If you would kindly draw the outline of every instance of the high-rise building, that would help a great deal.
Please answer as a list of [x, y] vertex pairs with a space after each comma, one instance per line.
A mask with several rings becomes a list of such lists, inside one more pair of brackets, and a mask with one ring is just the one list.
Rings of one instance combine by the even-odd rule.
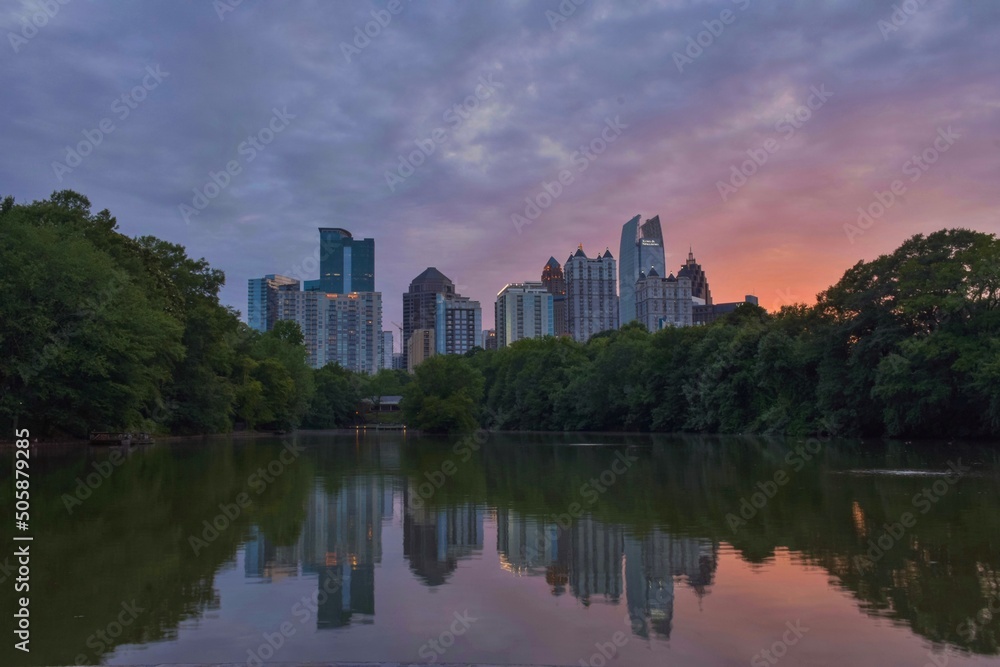
[[566, 284], [563, 269], [555, 257], [551, 257], [542, 269], [541, 280], [545, 287], [553, 296], [553, 310], [554, 318], [553, 322], [554, 334], [558, 336], [568, 335], [568, 331], [566, 315]]
[[270, 330], [276, 320], [277, 296], [278, 292], [289, 290], [295, 291], [299, 290], [299, 281], [285, 276], [274, 274], [269, 274], [261, 278], [248, 280], [248, 324], [252, 329], [262, 332]]
[[407, 292], [403, 296], [403, 334], [402, 347], [404, 355], [404, 365], [408, 370], [414, 366], [410, 363], [408, 341], [414, 332], [420, 329], [432, 329], [435, 339], [432, 353], [451, 354], [462, 354], [481, 344], [482, 317], [480, 303], [455, 293], [454, 283], [434, 267], [429, 267], [412, 281]]
[[373, 374], [381, 367], [381, 332], [382, 312], [381, 293], [373, 292], [338, 294], [321, 292], [279, 291], [277, 299], [277, 319], [296, 321], [302, 330], [310, 364], [313, 368], [320, 368], [329, 363], [336, 363], [354, 372]]
[[403, 366], [410, 370], [408, 342], [413, 332], [419, 329], [434, 329], [436, 320], [438, 294], [455, 295], [454, 283], [434, 267], [429, 267], [411, 281], [408, 291], [403, 294], [403, 318], [402, 349], [404, 356]]
[[407, 364], [406, 369], [412, 373], [416, 367], [426, 359], [435, 355], [435, 332], [433, 328], [423, 328], [415, 330], [407, 340], [405, 360]]
[[497, 350], [497, 336], [496, 329], [487, 329], [482, 331], [482, 345], [484, 350]]
[[701, 265], [696, 261], [692, 251], [689, 247], [689, 254], [685, 263], [678, 272], [678, 278], [683, 277], [690, 278], [692, 286], [692, 296], [695, 300], [696, 305], [704, 305], [711, 306], [713, 302], [706, 275]]
[[355, 372], [374, 373], [383, 365], [382, 309], [381, 294], [374, 291], [374, 239], [355, 240], [347, 230], [336, 228], [320, 228], [320, 280], [307, 280], [302, 287], [297, 280], [273, 274], [248, 281], [248, 325], [259, 331], [270, 331], [277, 320], [292, 320], [298, 323], [303, 333], [310, 363], [315, 369], [334, 362]]
[[319, 291], [330, 293], [373, 292], [375, 288], [375, 249], [374, 238], [354, 239], [350, 231], [339, 228], [319, 228], [321, 243]]
[[636, 215], [623, 226], [621, 235], [619, 265], [620, 323], [624, 324], [637, 318], [634, 295], [634, 287], [641, 271], [648, 272], [652, 266], [660, 276], [666, 275], [666, 267], [662, 231], [658, 215], [640, 224], [641, 215]]
[[382, 331], [382, 340], [380, 354], [381, 363], [379, 364], [380, 369], [392, 369], [394, 338], [392, 331]]
[[392, 355], [392, 364], [391, 368], [394, 370], [407, 370], [403, 363], [404, 355], [402, 352], [394, 352]]
[[498, 348], [505, 347], [522, 338], [537, 338], [554, 335], [554, 297], [541, 282], [509, 283], [499, 292], [495, 304], [496, 338]]
[[456, 294], [452, 295], [438, 294], [436, 298], [435, 331], [435, 350], [437, 354], [464, 354], [476, 347], [481, 347], [482, 310], [479, 302]]
[[652, 266], [648, 274], [641, 272], [634, 289], [635, 295], [636, 320], [644, 324], [649, 331], [654, 332], [668, 326], [691, 326], [693, 322], [693, 305], [690, 279], [685, 276], [676, 279], [672, 273], [666, 278], [662, 278]]
[[619, 329], [619, 301], [616, 285], [616, 262], [608, 248], [604, 254], [592, 259], [587, 257], [580, 245], [575, 254], [569, 257], [563, 268], [566, 282], [567, 304], [567, 324], [569, 334], [578, 342], [586, 342], [592, 336], [603, 331]]

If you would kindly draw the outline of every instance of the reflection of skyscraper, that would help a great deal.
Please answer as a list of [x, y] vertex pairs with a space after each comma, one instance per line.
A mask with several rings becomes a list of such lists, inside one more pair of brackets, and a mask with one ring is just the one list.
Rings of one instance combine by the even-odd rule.
[[640, 271], [648, 272], [654, 267], [658, 275], [667, 276], [664, 253], [663, 238], [659, 217], [655, 216], [640, 224], [641, 216], [637, 215], [626, 223], [622, 229], [619, 258], [619, 292], [620, 324], [623, 325], [636, 319], [635, 284], [639, 277]]
[[483, 549], [483, 509], [470, 504], [446, 507], [427, 507], [414, 489], [407, 485], [403, 491], [404, 510], [403, 523], [403, 554], [410, 562], [411, 570], [429, 586], [442, 585], [457, 567], [457, 561]]
[[606, 601], [617, 603], [622, 593], [623, 534], [621, 526], [601, 523], [588, 516], [575, 520], [568, 530], [569, 536], [569, 581], [572, 594], [587, 606], [594, 601], [595, 596], [602, 596]]
[[244, 576], [248, 578], [258, 578], [270, 581], [288, 576], [293, 576], [297, 573], [299, 561], [301, 557], [301, 545], [297, 543], [293, 545], [277, 545], [263, 533], [257, 525], [252, 525], [250, 529], [250, 535], [244, 543]]
[[568, 581], [568, 533], [556, 524], [532, 517], [524, 517], [512, 510], [497, 510], [497, 547], [502, 567], [515, 574], [534, 576], [544, 574], [555, 595], [559, 595], [565, 592]]
[[679, 577], [696, 591], [699, 596], [706, 594], [706, 587], [712, 583], [717, 563], [717, 551], [714, 544], [706, 540], [674, 536], [662, 531], [656, 530], [642, 538], [628, 535], [624, 538], [626, 594], [628, 608], [634, 633], [647, 638], [651, 632], [668, 639], [672, 629], [674, 599], [674, 577]]
[[302, 536], [303, 572], [317, 574], [320, 594], [317, 627], [339, 627], [350, 623], [354, 614], [374, 616], [374, 566], [381, 561], [381, 531], [386, 502], [384, 485], [380, 477], [364, 476], [345, 480], [341, 489], [331, 494], [319, 487], [314, 488], [308, 499], [306, 524]]

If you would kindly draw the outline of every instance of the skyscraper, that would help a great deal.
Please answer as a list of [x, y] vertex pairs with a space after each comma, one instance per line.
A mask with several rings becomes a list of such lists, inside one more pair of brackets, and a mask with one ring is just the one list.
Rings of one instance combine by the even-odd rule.
[[481, 347], [482, 313], [480, 303], [457, 294], [452, 295], [438, 294], [436, 298], [435, 325], [435, 354], [464, 354], [476, 347]]
[[689, 247], [689, 254], [686, 261], [677, 274], [678, 278], [682, 277], [686, 277], [690, 279], [692, 284], [692, 297], [697, 300], [697, 305], [704, 305], [711, 306], [713, 302], [706, 275], [701, 265], [696, 261], [692, 251]]
[[604, 254], [593, 259], [586, 257], [581, 244], [575, 254], [569, 257], [564, 266], [567, 298], [567, 324], [569, 334], [578, 342], [585, 342], [592, 336], [603, 331], [619, 328], [619, 300], [616, 287], [616, 262], [608, 248]]
[[303, 333], [310, 363], [316, 369], [333, 362], [356, 372], [375, 373], [382, 365], [382, 313], [381, 294], [374, 291], [374, 239], [355, 240], [349, 231], [337, 228], [320, 228], [321, 255], [319, 280], [307, 280], [303, 286], [297, 280], [273, 274], [248, 281], [248, 324], [258, 331], [270, 331], [277, 320], [292, 320], [298, 323]]
[[277, 298], [278, 307], [277, 319], [296, 321], [302, 330], [310, 364], [315, 369], [334, 362], [351, 371], [372, 374], [378, 371], [381, 361], [381, 331], [382, 313], [381, 292], [355, 292], [347, 294], [295, 291], [279, 291]]
[[619, 266], [620, 323], [624, 324], [636, 319], [636, 307], [634, 295], [634, 287], [641, 271], [648, 273], [653, 267], [660, 276], [666, 275], [666, 268], [662, 232], [659, 217], [655, 216], [640, 224], [641, 215], [637, 215], [626, 223], [622, 229], [620, 248]]
[[277, 292], [287, 290], [298, 291], [300, 285], [299, 281], [285, 276], [274, 274], [268, 274], [262, 278], [248, 279], [248, 324], [252, 329], [262, 332], [270, 330], [277, 318]]
[[392, 363], [394, 343], [393, 331], [382, 331], [381, 361], [380, 366], [381, 369], [392, 369]]
[[319, 291], [330, 293], [371, 292], [375, 291], [375, 253], [374, 238], [354, 239], [350, 231], [340, 228], [319, 228], [321, 245]]
[[691, 293], [691, 281], [686, 275], [676, 279], [672, 273], [666, 278], [662, 278], [654, 268], [650, 268], [648, 276], [645, 272], [640, 272], [640, 276], [635, 286], [635, 295], [637, 316], [636, 320], [644, 324], [649, 331], [654, 332], [668, 326], [691, 326], [693, 322], [693, 303]]
[[553, 256], [548, 261], [543, 268], [541, 280], [545, 287], [553, 296], [553, 321], [554, 335], [560, 336], [568, 334], [566, 315], [566, 284], [563, 270], [559, 263]]
[[479, 303], [456, 293], [454, 283], [434, 267], [429, 267], [412, 281], [407, 292], [403, 296], [403, 339], [404, 367], [410, 369], [408, 342], [412, 334], [419, 329], [430, 329], [434, 331], [434, 354], [462, 354], [481, 344], [481, 307]]
[[554, 334], [554, 307], [553, 296], [541, 282], [526, 282], [506, 285], [498, 294], [495, 304], [497, 347], [504, 347], [523, 338], [537, 338]]

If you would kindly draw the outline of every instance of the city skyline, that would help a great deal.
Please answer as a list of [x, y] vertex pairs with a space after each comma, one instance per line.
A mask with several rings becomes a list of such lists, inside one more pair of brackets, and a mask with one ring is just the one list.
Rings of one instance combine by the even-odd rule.
[[[376, 268], [389, 322], [401, 320], [399, 296], [415, 273], [432, 264], [455, 280], [457, 291], [487, 305], [508, 282], [533, 280], [549, 255], [561, 259], [580, 242], [587, 248], [618, 248], [617, 229], [637, 210], [661, 215], [668, 266], [676, 272], [690, 244], [709, 273], [716, 300], [727, 303], [753, 291], [769, 311], [794, 301], [809, 302], [859, 259], [872, 260], [912, 235], [955, 226], [999, 232], [993, 156], [998, 146], [997, 77], [989, 54], [998, 19], [992, 4], [927, 3], [899, 19], [889, 1], [775, 8], [759, 3], [727, 2], [621, 8], [583, 3], [568, 17], [555, 6], [408, 5], [364, 48], [353, 53], [355, 34], [383, 4], [352, 5], [326, 14], [245, 2], [220, 15], [216, 7], [150, 2], [104, 17], [70, 2], [28, 41], [9, 48], [0, 81], [9, 95], [0, 135], [0, 150], [19, 159], [0, 166], [0, 181], [20, 200], [40, 199], [66, 187], [88, 194], [97, 210], [109, 208], [128, 235], [153, 234], [179, 244], [227, 273], [222, 301], [245, 313], [245, 281], [270, 273], [286, 274], [313, 254], [315, 227], [342, 227], [381, 241]], [[0, 16], [3, 26], [17, 36], [28, 10], [14, 6]], [[525, 214], [526, 200], [548, 204], [529, 224], [516, 227], [510, 217]], [[603, 135], [613, 138], [594, 159], [571, 156]], [[418, 69], [387, 68], [415, 50], [425, 58]], [[716, 36], [706, 31], [726, 8], [736, 17]], [[114, 44], [115, 67], [106, 65], [107, 44]], [[428, 140], [435, 146], [430, 155], [413, 153]], [[563, 186], [558, 177], [567, 168], [574, 180]], [[922, 66], [932, 46], [935, 67]], [[448, 39], [457, 25], [467, 39]], [[811, 57], [821, 42], [824, 58]]]

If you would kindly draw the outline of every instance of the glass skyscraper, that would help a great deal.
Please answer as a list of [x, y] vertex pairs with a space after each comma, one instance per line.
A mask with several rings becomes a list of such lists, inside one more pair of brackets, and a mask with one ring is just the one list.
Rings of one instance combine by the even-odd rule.
[[660, 276], [667, 276], [662, 232], [659, 217], [655, 216], [640, 224], [641, 215], [637, 215], [626, 223], [622, 229], [619, 259], [619, 294], [620, 324], [623, 325], [636, 319], [635, 285], [641, 271], [648, 273], [653, 267]]
[[354, 292], [374, 292], [375, 258], [374, 238], [354, 239], [349, 231], [339, 228], [319, 228], [321, 243], [319, 291], [338, 294]]

